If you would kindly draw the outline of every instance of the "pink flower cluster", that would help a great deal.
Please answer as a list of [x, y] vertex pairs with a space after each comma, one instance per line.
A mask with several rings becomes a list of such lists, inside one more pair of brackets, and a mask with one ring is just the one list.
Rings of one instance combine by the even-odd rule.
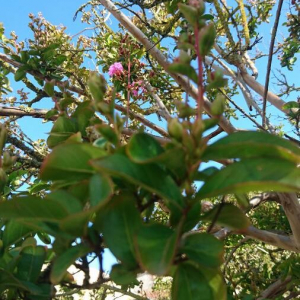
[[111, 77], [115, 75], [119, 76], [122, 75], [124, 70], [122, 64], [120, 62], [116, 62], [109, 67], [109, 72], [108, 72]]
[[133, 95], [133, 96], [137, 97], [141, 94], [138, 93], [142, 93], [146, 91], [146, 90], [143, 85], [143, 81], [142, 80], [138, 80], [140, 81], [133, 82], [129, 85], [129, 89], [130, 88]]

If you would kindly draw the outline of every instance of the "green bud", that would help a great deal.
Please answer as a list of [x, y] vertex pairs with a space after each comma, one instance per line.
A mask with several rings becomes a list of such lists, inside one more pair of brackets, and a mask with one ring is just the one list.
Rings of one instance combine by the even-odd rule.
[[7, 132], [6, 128], [2, 125], [0, 125], [0, 156], [2, 153], [3, 149], [6, 142], [7, 136]]
[[214, 24], [212, 22], [206, 26], [204, 28], [203, 27], [199, 33], [199, 49], [201, 56], [204, 56], [208, 54], [212, 48], [214, 44], [216, 36], [216, 32]]
[[7, 180], [7, 176], [5, 172], [1, 167], [0, 170], [0, 193], [3, 193], [5, 185], [6, 185]]
[[178, 116], [181, 118], [185, 118], [190, 117], [195, 115], [196, 113], [195, 109], [192, 108], [188, 106], [182, 106], [184, 107], [180, 108]]
[[2, 162], [2, 166], [4, 170], [6, 170], [10, 168], [15, 162], [16, 161], [16, 157], [11, 157], [9, 153], [6, 150], [3, 154]]
[[182, 50], [180, 50], [179, 59], [180, 63], [189, 64], [190, 64], [190, 62], [192, 58], [186, 51]]
[[198, 20], [198, 12], [196, 8], [191, 6], [180, 3], [179, 5], [178, 3], [178, 7], [180, 11], [184, 16], [187, 21], [193, 26], [195, 26], [197, 24]]
[[211, 106], [211, 111], [212, 115], [216, 116], [220, 116], [224, 112], [225, 106], [225, 97], [222, 95], [217, 95], [216, 99], [213, 102]]
[[192, 127], [191, 132], [194, 137], [196, 141], [200, 141], [202, 136], [202, 134], [204, 130], [204, 125], [202, 120], [201, 119], [197, 119], [192, 125]]
[[189, 152], [190, 155], [193, 155], [196, 147], [195, 143], [192, 137], [186, 132], [184, 132], [183, 137], [182, 143]]
[[89, 77], [88, 84], [89, 88], [91, 93], [93, 97], [96, 102], [100, 102], [103, 101], [104, 95], [106, 91], [107, 87], [106, 85], [106, 81], [104, 77], [96, 72], [91, 72], [90, 79]]
[[203, 120], [204, 127], [205, 129], [204, 131], [208, 130], [212, 128], [218, 124], [219, 123], [219, 119], [217, 118], [208, 118], [210, 119]]
[[168, 131], [171, 137], [175, 138], [176, 140], [181, 141], [183, 133], [183, 128], [182, 124], [177, 120], [179, 119], [174, 118], [172, 119], [170, 119], [168, 123]]
[[190, 6], [191, 6], [197, 9], [198, 14], [199, 16], [203, 15], [203, 14], [205, 10], [205, 4], [203, 0], [190, 0], [189, 2]]

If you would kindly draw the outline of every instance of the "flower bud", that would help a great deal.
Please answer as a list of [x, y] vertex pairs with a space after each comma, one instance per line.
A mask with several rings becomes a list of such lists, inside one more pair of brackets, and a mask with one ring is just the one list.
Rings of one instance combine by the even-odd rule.
[[6, 151], [3, 153], [2, 164], [3, 169], [7, 170], [8, 169], [15, 163], [16, 159], [16, 157], [11, 157], [9, 153]]
[[225, 99], [223, 95], [217, 95], [216, 99], [213, 102], [211, 106], [211, 113], [216, 116], [220, 116], [224, 112], [225, 104]]
[[169, 122], [168, 123], [168, 131], [171, 137], [175, 138], [176, 140], [181, 141], [183, 133], [183, 128], [182, 124], [177, 120], [179, 119], [174, 118], [172, 120], [171, 118]]
[[7, 176], [5, 172], [1, 167], [0, 169], [0, 193], [2, 193], [6, 184], [7, 180]]

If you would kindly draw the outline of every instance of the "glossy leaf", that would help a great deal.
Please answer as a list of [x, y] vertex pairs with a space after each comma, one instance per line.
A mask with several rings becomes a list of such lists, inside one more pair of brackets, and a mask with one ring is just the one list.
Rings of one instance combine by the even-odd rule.
[[47, 141], [48, 146], [51, 148], [63, 142], [69, 138], [72, 135], [77, 132], [78, 132], [78, 128], [76, 123], [74, 119], [66, 118], [68, 117], [61, 116], [56, 120], [48, 138]]
[[134, 198], [129, 195], [124, 195], [120, 196], [116, 196], [110, 200], [108, 204], [99, 212], [96, 218], [95, 226], [99, 228], [103, 234], [105, 243], [118, 260], [120, 260], [127, 268], [133, 268], [137, 265], [135, 256], [134, 245], [134, 237], [141, 225], [141, 221], [139, 213], [136, 208]]
[[176, 252], [177, 234], [171, 229], [161, 224], [152, 224], [148, 225], [145, 225], [141, 227], [137, 235], [136, 242], [137, 255], [139, 263], [144, 270], [152, 274], [160, 276], [167, 274], [171, 266]]
[[82, 136], [86, 136], [86, 128], [90, 125], [90, 121], [94, 114], [94, 109], [91, 102], [89, 101], [85, 101], [79, 105], [72, 116], [76, 121], [78, 128], [79, 131], [81, 132]]
[[128, 269], [124, 267], [125, 266], [120, 264], [116, 264], [112, 266], [112, 269], [110, 273], [110, 277], [116, 284], [121, 285], [129, 285], [134, 284], [138, 285], [139, 283], [139, 281], [137, 279], [137, 272], [135, 271], [128, 270]]
[[206, 277], [202, 273], [199, 269], [192, 265], [187, 263], [181, 263], [178, 267], [174, 276], [172, 286], [172, 300], [193, 300], [197, 299], [206, 300], [221, 300], [214, 297], [213, 291]]
[[213, 268], [219, 267], [223, 260], [223, 243], [213, 236], [209, 234], [205, 233], [193, 233], [187, 235], [182, 242], [182, 246], [180, 250], [183, 253], [185, 253], [188, 259], [202, 266]]
[[0, 268], [0, 290], [5, 290], [10, 287], [11, 288], [16, 288], [20, 290], [30, 291], [28, 290], [30, 290], [23, 282], [18, 279], [11, 273], [6, 270]]
[[87, 254], [90, 250], [90, 248], [82, 244], [78, 244], [80, 245], [73, 246], [57, 257], [54, 262], [51, 271], [50, 279], [53, 284], [58, 284], [63, 279], [65, 274], [66, 274], [67, 270], [75, 260]]
[[51, 181], [63, 180], [67, 181], [78, 180], [84, 179], [90, 177], [94, 172], [92, 166], [89, 164], [90, 160], [104, 156], [105, 154], [104, 150], [97, 147], [92, 146], [88, 144], [75, 143], [73, 144], [67, 144], [61, 145], [55, 148], [48, 156], [45, 160], [42, 166], [40, 176], [42, 180], [53, 180]]
[[19, 279], [28, 281], [32, 282], [36, 282], [41, 272], [42, 267], [45, 262], [46, 254], [45, 247], [41, 246], [27, 246], [21, 251], [21, 255], [20, 259], [18, 263], [18, 269], [17, 276]]
[[231, 204], [225, 203], [227, 204], [220, 204], [216, 206], [205, 215], [202, 219], [206, 221], [212, 222], [216, 222], [216, 223], [229, 228], [232, 229], [243, 229], [247, 228], [250, 224], [249, 220], [243, 212], [237, 207]]
[[31, 231], [32, 233], [32, 229], [19, 222], [15, 220], [10, 220], [5, 226], [2, 239], [3, 241], [3, 247], [5, 248], [18, 242], [24, 237], [26, 237]]
[[300, 150], [297, 146], [290, 142], [277, 136], [262, 132], [253, 132], [249, 131], [247, 132], [235, 132], [221, 139], [207, 147], [202, 157], [203, 160], [212, 160], [236, 158], [247, 158], [264, 157], [283, 158], [299, 163], [300, 161]]
[[89, 186], [90, 202], [91, 207], [98, 207], [98, 208], [106, 203], [109, 199], [113, 192], [113, 185], [109, 177], [106, 176], [100, 173], [92, 176], [89, 182]]
[[22, 68], [19, 68], [16, 72], [14, 76], [15, 81], [19, 81], [26, 77], [26, 70], [25, 72], [24, 68], [20, 67]]
[[81, 211], [82, 210], [82, 206], [80, 202], [77, 198], [66, 191], [64, 190], [56, 190], [48, 195], [47, 198], [48, 199], [53, 200], [59, 203], [70, 213], [76, 213]]
[[80, 237], [85, 236], [86, 233], [88, 229], [88, 223], [90, 219], [91, 215], [91, 211], [81, 211], [83, 212], [74, 213], [60, 221], [59, 226], [62, 232], [69, 234], [70, 234], [75, 237]]
[[44, 86], [44, 90], [48, 95], [49, 96], [51, 97], [54, 96], [54, 84], [50, 82], [46, 82]]
[[164, 151], [160, 144], [152, 137], [147, 134], [143, 133], [137, 133], [132, 137], [127, 145], [126, 149], [128, 155], [131, 160], [137, 163], [146, 163], [150, 160], [158, 156], [164, 152]]
[[225, 167], [208, 178], [205, 183], [196, 196], [197, 199], [201, 199], [231, 193], [240, 193], [249, 192], [254, 190], [267, 191], [271, 190], [275, 191], [286, 192], [299, 191], [300, 187], [300, 169], [296, 167], [294, 163], [278, 158], [275, 163], [273, 158], [256, 158], [254, 159], [242, 160], [241, 162], [237, 162]]
[[31, 196], [10, 200], [0, 202], [0, 218], [9, 219], [27, 219], [31, 218], [36, 220], [58, 220], [63, 218], [68, 215], [67, 211], [60, 204], [55, 201], [41, 199]]
[[178, 63], [173, 63], [168, 66], [168, 70], [171, 72], [176, 73], [187, 76], [188, 78], [192, 80], [196, 83], [198, 82], [198, 76], [194, 68], [188, 64]]
[[166, 174], [161, 168], [154, 164], [136, 164], [129, 160], [126, 156], [119, 154], [115, 154], [104, 159], [93, 161], [92, 164], [95, 168], [101, 170], [99, 171], [107, 172], [112, 175], [126, 180], [130, 182], [141, 186], [146, 189], [159, 195], [167, 200], [168, 206], [177, 216], [181, 215], [181, 209], [183, 206], [183, 199], [179, 189], [171, 177]]

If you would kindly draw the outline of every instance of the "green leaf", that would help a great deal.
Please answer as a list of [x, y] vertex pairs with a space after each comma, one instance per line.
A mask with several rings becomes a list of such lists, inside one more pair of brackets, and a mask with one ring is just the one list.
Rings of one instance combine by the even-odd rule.
[[131, 160], [137, 163], [146, 163], [150, 160], [158, 156], [164, 152], [164, 150], [158, 142], [153, 138], [147, 134], [143, 133], [137, 133], [132, 137], [127, 145], [126, 149], [128, 155]]
[[37, 235], [40, 240], [45, 244], [47, 245], [51, 244], [51, 238], [47, 233], [41, 232], [37, 232]]
[[135, 268], [137, 264], [136, 261], [134, 247], [134, 237], [141, 225], [141, 221], [139, 213], [136, 208], [135, 204], [134, 197], [130, 195], [119, 195], [112, 198], [106, 206], [96, 215], [95, 226], [99, 228], [103, 234], [105, 243], [118, 260], [120, 260], [127, 268]]
[[15, 277], [9, 272], [1, 268], [0, 269], [0, 291], [1, 289], [5, 290], [10, 287], [13, 288], [15, 288], [21, 290], [29, 291], [29, 288], [25, 285], [19, 280]]
[[298, 102], [294, 101], [290, 101], [288, 102], [283, 105], [283, 109], [287, 109], [286, 110], [294, 108], [300, 108], [300, 104]]
[[263, 132], [256, 132], [247, 131], [243, 132], [237, 132], [230, 134], [207, 147], [202, 157], [203, 160], [213, 160], [235, 158], [259, 158], [264, 157], [283, 158], [299, 163], [300, 161], [300, 149], [291, 142], [274, 135]]
[[68, 181], [85, 179], [91, 176], [94, 172], [92, 167], [89, 163], [91, 159], [99, 158], [105, 155], [105, 151], [97, 147], [87, 144], [78, 143], [68, 144], [70, 143], [57, 146], [48, 156], [45, 160], [42, 166], [40, 178], [45, 181], [50, 180], [54, 181], [61, 180]]
[[90, 101], [85, 101], [79, 105], [72, 116], [77, 121], [78, 129], [81, 132], [82, 136], [86, 136], [86, 128], [90, 125], [90, 121], [91, 119], [94, 115], [95, 111]]
[[44, 86], [44, 90], [48, 95], [49, 96], [51, 97], [54, 96], [54, 84], [50, 82], [46, 82]]
[[97, 129], [105, 139], [114, 145], [117, 145], [119, 142], [119, 138], [114, 129], [112, 128], [108, 125], [104, 124], [97, 127]]
[[14, 76], [15, 81], [19, 81], [26, 77], [26, 72], [22, 67], [20, 68], [19, 68], [16, 72]]
[[53, 200], [62, 205], [68, 213], [72, 214], [73, 213], [81, 212], [82, 210], [82, 205], [80, 201], [77, 198], [66, 191], [64, 190], [57, 190], [47, 195], [47, 199]]
[[142, 226], [137, 234], [136, 243], [137, 254], [138, 260], [143, 269], [152, 274], [155, 274], [159, 276], [166, 275], [172, 265], [173, 260], [176, 252], [177, 234], [171, 229], [161, 224], [151, 224]]
[[214, 18], [214, 16], [210, 14], [205, 14], [201, 16], [200, 19], [203, 20], [207, 20], [207, 21], [215, 19]]
[[58, 220], [63, 218], [68, 215], [66, 210], [58, 203], [56, 201], [46, 200], [32, 196], [26, 197], [21, 197], [10, 200], [2, 201], [0, 203], [0, 218], [9, 219], [15, 218], [16, 219], [24, 219], [33, 218], [37, 220]]
[[42, 267], [45, 261], [46, 255], [45, 247], [41, 246], [27, 246], [21, 251], [21, 255], [20, 259], [18, 263], [18, 269], [17, 276], [19, 279], [28, 281], [32, 282], [36, 282], [41, 272]]
[[263, 191], [271, 191], [286, 192], [299, 191], [300, 187], [300, 169], [293, 163], [286, 160], [270, 158], [254, 158], [234, 163], [225, 167], [208, 178], [203, 186], [196, 195], [196, 199], [201, 199], [231, 193], [243, 193], [256, 190]]
[[139, 282], [136, 277], [137, 277], [137, 272], [135, 271], [129, 270], [121, 264], [116, 264], [112, 266], [112, 269], [110, 273], [110, 277], [116, 284], [121, 285], [130, 285], [134, 284], [138, 286]]
[[96, 207], [98, 208], [104, 205], [110, 198], [113, 192], [113, 185], [109, 177], [106, 176], [100, 173], [92, 176], [89, 182], [89, 186], [90, 202], [91, 207]]
[[75, 246], [73, 246], [60, 255], [55, 259], [51, 270], [50, 279], [53, 284], [57, 284], [61, 282], [68, 269], [75, 260], [85, 255], [90, 252], [91, 249], [85, 245], [81, 244]]
[[213, 236], [209, 234], [205, 233], [191, 233], [186, 236], [183, 240], [182, 244], [183, 244], [180, 250], [181, 252], [186, 254], [187, 258], [195, 263], [199, 264], [206, 267], [215, 268], [219, 267], [223, 261], [223, 243]]
[[153, 192], [167, 200], [167, 204], [170, 209], [175, 215], [177, 219], [181, 217], [182, 209], [184, 205], [182, 196], [180, 191], [171, 177], [167, 175], [165, 171], [155, 164], [136, 164], [130, 161], [126, 156], [119, 154], [115, 154], [104, 159], [93, 161], [92, 164], [95, 168], [103, 172], [106, 172], [114, 176], [122, 178], [134, 184], [139, 185], [152, 192]]
[[181, 263], [178, 267], [174, 276], [172, 287], [172, 300], [193, 300], [197, 299], [206, 300], [221, 300], [214, 297], [212, 288], [211, 287], [209, 281], [203, 274], [199, 269], [190, 264], [186, 263]]
[[63, 142], [69, 138], [73, 134], [78, 132], [78, 128], [76, 122], [72, 119], [62, 116], [56, 120], [48, 138], [47, 141], [48, 146], [51, 148]]
[[177, 5], [180, 11], [184, 16], [187, 21], [193, 26], [196, 26], [198, 22], [198, 13], [196, 8], [190, 5], [186, 5], [186, 4], [181, 3]]
[[201, 205], [199, 201], [195, 202], [197, 203], [193, 203], [192, 207], [188, 210], [188, 212], [184, 221], [183, 227], [183, 232], [186, 232], [191, 230], [199, 223], [201, 214]]
[[60, 66], [63, 62], [67, 60], [67, 57], [64, 55], [59, 55], [53, 59], [53, 64], [57, 66]]
[[220, 170], [219, 169], [215, 167], [211, 166], [213, 167], [209, 167], [201, 171], [197, 171], [193, 177], [194, 180], [197, 181], [204, 181], [206, 180], [212, 175], [216, 172]]
[[198, 82], [198, 76], [194, 68], [188, 64], [178, 63], [173, 63], [168, 66], [168, 70], [173, 73], [176, 73], [181, 74], [186, 76], [192, 80], [196, 83]]
[[215, 26], [213, 22], [212, 22], [208, 24], [208, 25], [201, 29], [201, 30], [199, 33], [199, 49], [201, 56], [204, 56], [208, 54], [212, 48], [214, 44], [216, 36], [216, 31]]
[[15, 244], [20, 241], [23, 237], [26, 237], [31, 231], [32, 233], [32, 229], [22, 224], [15, 220], [10, 220], [5, 226], [2, 239], [3, 241], [3, 247], [6, 248], [11, 245]]
[[227, 294], [226, 285], [223, 278], [222, 273], [217, 269], [210, 269], [202, 267], [201, 268], [202, 273], [208, 282], [213, 292], [213, 298], [211, 299], [220, 300], [227, 300]]
[[227, 227], [231, 229], [243, 229], [247, 228], [250, 224], [249, 220], [243, 212], [237, 207], [231, 204], [226, 203], [222, 203], [222, 204], [217, 205], [205, 215], [202, 219], [206, 221], [215, 222], [223, 226]]
[[85, 236], [88, 229], [88, 223], [90, 219], [91, 215], [91, 211], [81, 211], [83, 212], [74, 213], [60, 221], [59, 226], [62, 232], [64, 232], [68, 234], [70, 234], [75, 237], [80, 237]]

